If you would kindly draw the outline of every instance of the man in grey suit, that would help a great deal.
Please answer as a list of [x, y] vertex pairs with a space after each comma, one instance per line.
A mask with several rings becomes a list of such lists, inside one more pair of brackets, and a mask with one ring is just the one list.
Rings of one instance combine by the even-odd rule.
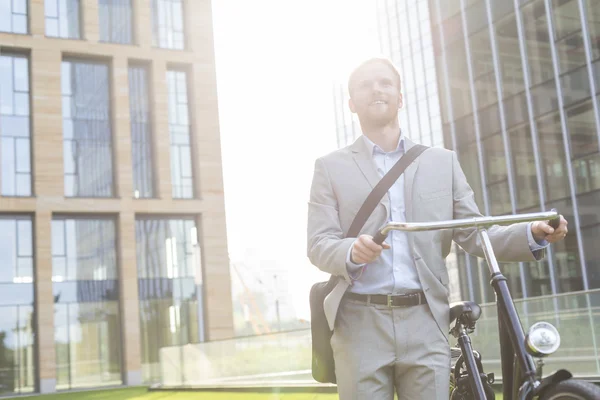
[[[366, 197], [381, 178], [414, 144], [399, 128], [398, 110], [402, 105], [400, 75], [388, 59], [374, 58], [366, 61], [356, 68], [349, 78], [350, 110], [358, 115], [363, 135], [351, 145], [317, 159], [311, 188], [308, 218], [308, 255], [312, 263], [325, 272], [342, 277], [325, 300], [324, 307], [329, 326], [333, 331], [331, 342], [334, 353], [338, 391], [341, 399], [392, 400], [396, 391], [400, 400], [417, 399], [448, 399], [450, 356], [447, 332], [449, 328], [448, 277], [445, 261], [453, 240], [467, 252], [483, 258], [481, 245], [474, 229], [464, 229], [411, 233], [393, 231], [382, 246], [375, 244], [371, 236], [388, 221], [436, 221], [481, 216], [472, 191], [453, 151], [430, 147], [412, 163], [392, 186], [368, 219], [357, 238], [345, 238], [345, 234]], [[567, 232], [567, 221], [561, 216], [560, 226], [555, 230], [544, 221], [489, 228], [489, 235], [499, 261], [529, 261], [542, 259], [547, 244], [563, 239]]]

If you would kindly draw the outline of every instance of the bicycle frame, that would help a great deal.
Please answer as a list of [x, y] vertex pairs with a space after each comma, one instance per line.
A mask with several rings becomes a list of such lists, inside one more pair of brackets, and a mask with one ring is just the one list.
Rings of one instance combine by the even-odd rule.
[[[531, 398], [540, 381], [536, 374], [536, 366], [532, 357], [525, 348], [525, 335], [507, 285], [506, 279], [501, 272], [489, 237], [486, 228], [495, 225], [509, 225], [514, 223], [547, 220], [558, 221], [559, 214], [554, 210], [548, 212], [492, 217], [478, 217], [467, 219], [433, 222], [416, 223], [400, 222], [389, 222], [375, 235], [374, 242], [381, 244], [389, 232], [393, 230], [399, 230], [407, 232], [413, 232], [448, 229], [471, 228], [476, 228], [483, 247], [484, 254], [488, 264], [491, 276], [491, 283], [497, 296], [498, 320], [500, 339], [502, 373], [504, 382], [503, 386], [504, 400]], [[471, 384], [476, 394], [478, 399], [485, 399], [484, 389], [481, 380], [471, 376]], [[472, 360], [464, 360], [468, 363], [472, 364]], [[465, 337], [467, 332], [461, 332]], [[467, 346], [470, 348], [470, 339]]]

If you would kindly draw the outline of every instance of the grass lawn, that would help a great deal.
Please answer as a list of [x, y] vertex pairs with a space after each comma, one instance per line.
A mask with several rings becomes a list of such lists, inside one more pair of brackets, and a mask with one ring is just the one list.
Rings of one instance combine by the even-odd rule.
[[[123, 400], [127, 399], [134, 400], [242, 400], [331, 400], [338, 399], [337, 394], [305, 393], [261, 393], [239, 392], [195, 392], [191, 391], [173, 392], [168, 391], [150, 392], [145, 388], [125, 388], [127, 389], [104, 390], [76, 392], [27, 397], [23, 397], [19, 399], [56, 400]], [[496, 400], [502, 400], [502, 395], [497, 393]]]
[[42, 400], [152, 400], [249, 400], [331, 400], [338, 399], [337, 394], [285, 393], [271, 393], [229, 392], [195, 392], [191, 391], [173, 392], [168, 391], [150, 392], [145, 388], [127, 388], [123, 389], [90, 391], [54, 394], [39, 396], [24, 397], [19, 399]]

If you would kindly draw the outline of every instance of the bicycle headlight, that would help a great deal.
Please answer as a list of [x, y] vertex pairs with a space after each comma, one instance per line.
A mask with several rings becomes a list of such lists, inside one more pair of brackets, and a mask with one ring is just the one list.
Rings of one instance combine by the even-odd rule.
[[528, 353], [536, 357], [545, 357], [555, 352], [560, 347], [560, 335], [557, 329], [552, 324], [541, 321], [543, 322], [538, 322], [531, 326], [525, 338], [525, 346]]

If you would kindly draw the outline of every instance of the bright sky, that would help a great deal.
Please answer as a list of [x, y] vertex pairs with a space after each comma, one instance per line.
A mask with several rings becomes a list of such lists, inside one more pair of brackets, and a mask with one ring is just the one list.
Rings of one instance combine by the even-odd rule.
[[308, 295], [311, 284], [327, 277], [309, 262], [306, 256], [306, 225], [307, 203], [315, 158], [336, 149], [336, 139], [333, 109], [332, 84], [334, 79], [343, 79], [357, 62], [379, 53], [375, 24], [375, 2], [371, 0], [215, 0], [213, 4], [215, 39], [229, 253], [232, 261], [242, 260], [250, 249], [261, 260], [276, 262], [288, 271], [293, 303], [299, 318], [309, 318]]

